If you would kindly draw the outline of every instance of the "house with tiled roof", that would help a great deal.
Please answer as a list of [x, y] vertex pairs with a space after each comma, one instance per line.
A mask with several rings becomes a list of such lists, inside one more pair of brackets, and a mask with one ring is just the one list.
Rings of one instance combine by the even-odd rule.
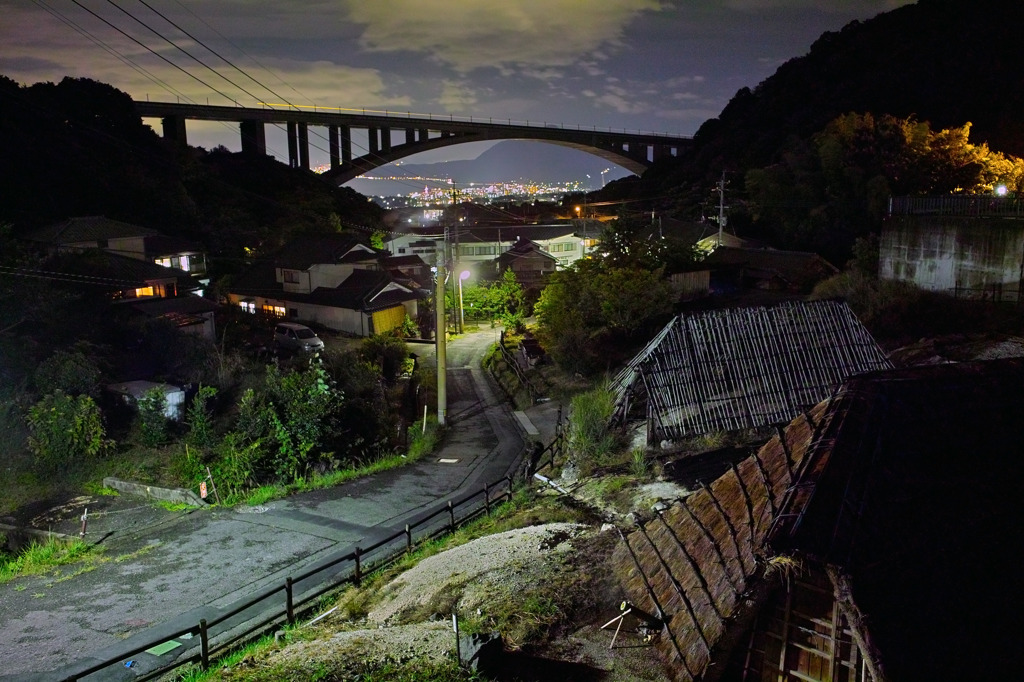
[[195, 294], [202, 285], [190, 272], [99, 249], [93, 248], [82, 251], [72, 250], [55, 256], [45, 265], [49, 276], [59, 273], [58, 281], [77, 288], [104, 292], [114, 309], [129, 310], [136, 315], [167, 320], [183, 332], [200, 335], [212, 341], [216, 339], [214, 313], [220, 306]]
[[1024, 517], [1017, 490], [1024, 468], [1024, 421], [1019, 418], [1024, 396], [1024, 362], [1020, 358], [878, 371], [851, 377], [830, 397], [796, 417], [768, 443], [709, 483], [694, 485], [692, 493], [654, 513], [623, 538], [612, 559], [627, 600], [644, 619], [673, 680], [793, 680], [814, 681], [1018, 679], [1015, 624], [1024, 605], [1015, 550]]
[[300, 235], [289, 242], [269, 260], [257, 263], [237, 277], [229, 288], [228, 300], [249, 312], [320, 325], [326, 328], [359, 336], [367, 336], [388, 331], [402, 324], [407, 316], [416, 320], [418, 300], [425, 295], [411, 284], [402, 284], [390, 275], [386, 266], [386, 252], [380, 251], [353, 236], [338, 234]]
[[54, 253], [73, 253], [94, 249], [185, 271], [202, 280], [203, 284], [208, 284], [205, 253], [202, 246], [181, 238], [162, 234], [156, 230], [111, 219], [104, 216], [86, 216], [72, 218], [42, 227], [26, 235], [26, 239], [45, 245]]

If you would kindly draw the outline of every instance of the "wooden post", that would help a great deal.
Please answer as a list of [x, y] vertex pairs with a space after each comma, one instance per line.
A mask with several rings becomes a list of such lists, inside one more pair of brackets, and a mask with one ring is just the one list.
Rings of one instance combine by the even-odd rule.
[[355, 552], [355, 568], [354, 581], [356, 586], [359, 586], [361, 583], [361, 549], [358, 547], [356, 547]]
[[286, 612], [289, 625], [294, 625], [295, 620], [294, 616], [293, 593], [293, 581], [290, 576], [286, 578]]
[[204, 671], [209, 670], [209, 642], [208, 638], [207, 621], [201, 618], [200, 623], [201, 660], [201, 666]]
[[407, 543], [407, 552], [412, 550], [412, 535], [410, 525], [406, 523], [405, 527], [405, 531]]
[[450, 517], [450, 527], [451, 531], [455, 531], [455, 518], [453, 505], [451, 499], [448, 502], [448, 509]]
[[81, 517], [81, 522], [80, 539], [84, 539], [87, 529], [87, 522], [88, 508], [86, 507]]

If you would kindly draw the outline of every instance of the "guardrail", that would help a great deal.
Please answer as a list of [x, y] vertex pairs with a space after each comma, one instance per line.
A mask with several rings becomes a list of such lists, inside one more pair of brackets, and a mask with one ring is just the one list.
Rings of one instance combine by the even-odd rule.
[[[639, 129], [600, 127], [595, 125], [571, 124], [543, 121], [520, 120], [500, 117], [464, 116], [451, 114], [421, 113], [408, 111], [380, 110], [312, 105], [297, 105], [285, 103], [256, 102], [256, 107], [269, 110], [279, 110], [330, 114], [331, 113], [380, 116], [400, 120], [421, 120], [456, 123], [456, 122], [505, 126], [548, 128], [570, 131], [603, 133], [692, 140], [694, 136], [658, 131], [650, 131]], [[208, 97], [205, 104], [189, 100], [183, 102], [179, 95], [174, 103], [199, 106], [232, 106], [236, 108], [252, 108], [233, 99], [229, 104], [211, 105]], [[154, 105], [163, 103], [153, 99]], [[148, 93], [145, 102], [150, 102]]]
[[[266, 588], [251, 598], [213, 619], [201, 619], [194, 625], [159, 637], [92, 665], [60, 678], [60, 682], [73, 682], [123, 661], [154, 647], [179, 638], [199, 637], [199, 650], [185, 655], [181, 654], [173, 661], [136, 678], [140, 680], [153, 679], [184, 665], [198, 663], [204, 670], [208, 669], [212, 658], [235, 647], [279, 622], [295, 623], [297, 610], [328, 592], [348, 583], [359, 585], [365, 575], [395, 560], [421, 542], [454, 530], [460, 525], [490, 511], [492, 505], [511, 498], [514, 487], [513, 477], [507, 476], [461, 498], [448, 501], [405, 528], [365, 548], [357, 546], [352, 552], [331, 559], [296, 576], [289, 576], [284, 583]], [[296, 599], [296, 592], [299, 582], [318, 580], [318, 586], [311, 586]], [[246, 616], [245, 612], [256, 607], [263, 607], [260, 613]], [[277, 608], [267, 612], [275, 600], [280, 600]], [[438, 517], [447, 516], [446, 523], [437, 524]], [[415, 531], [423, 527], [425, 532], [414, 538]], [[463, 507], [464, 513], [460, 518], [456, 511]], [[352, 572], [342, 574], [347, 567]]]

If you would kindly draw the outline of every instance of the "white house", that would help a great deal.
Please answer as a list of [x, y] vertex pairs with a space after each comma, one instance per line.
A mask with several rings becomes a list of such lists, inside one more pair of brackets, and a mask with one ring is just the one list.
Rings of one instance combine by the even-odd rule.
[[333, 330], [364, 336], [385, 332], [400, 325], [407, 316], [416, 320], [418, 299], [423, 295], [411, 287], [394, 281], [383, 265], [384, 254], [349, 234], [303, 235], [292, 240], [270, 261], [255, 264], [231, 284], [228, 300], [253, 314], [258, 311], [271, 316], [318, 324]]

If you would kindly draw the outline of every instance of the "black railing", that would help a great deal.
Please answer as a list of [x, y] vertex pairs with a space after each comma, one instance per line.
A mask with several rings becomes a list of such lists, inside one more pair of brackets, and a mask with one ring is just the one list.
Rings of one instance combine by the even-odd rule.
[[[198, 663], [205, 670], [209, 668], [211, 659], [251, 639], [253, 635], [283, 621], [293, 625], [296, 621], [296, 611], [326, 593], [348, 583], [359, 585], [365, 575], [396, 560], [418, 543], [455, 530], [458, 526], [489, 512], [494, 503], [511, 499], [514, 481], [510, 475], [455, 500], [450, 500], [403, 529], [365, 548], [357, 546], [354, 551], [331, 559], [296, 576], [289, 576], [284, 583], [263, 590], [244, 602], [213, 619], [200, 619], [196, 625], [156, 638], [59, 679], [63, 682], [72, 682], [97, 672], [156, 646], [181, 637], [199, 637], [199, 650], [180, 655], [173, 661], [136, 678], [140, 680], [152, 679], [184, 665]], [[295, 585], [310, 579], [317, 579], [321, 582], [295, 598]], [[267, 613], [266, 607], [283, 592], [283, 605]], [[255, 606], [265, 607], [260, 613], [248, 618], [238, 618]], [[334, 576], [324, 574], [342, 565], [352, 570], [343, 574], [339, 569]], [[211, 631], [221, 625], [220, 640], [213, 642]], [[436, 524], [437, 518], [447, 516], [444, 523]], [[380, 550], [385, 551], [368, 561], [369, 557]], [[416, 529], [424, 529], [423, 534], [415, 535]], [[460, 517], [457, 511], [461, 507], [465, 513]]]
[[500, 351], [502, 358], [514, 373], [518, 382], [528, 393], [531, 404], [535, 402], [538, 394], [536, 389], [516, 359], [507, 349], [504, 344], [505, 336], [504, 330], [502, 330], [500, 340], [497, 345]]
[[1024, 200], [1016, 197], [1001, 197], [993, 195], [945, 195], [929, 197], [890, 197], [889, 216], [918, 215], [985, 216], [1010, 217], [1024, 217]]

